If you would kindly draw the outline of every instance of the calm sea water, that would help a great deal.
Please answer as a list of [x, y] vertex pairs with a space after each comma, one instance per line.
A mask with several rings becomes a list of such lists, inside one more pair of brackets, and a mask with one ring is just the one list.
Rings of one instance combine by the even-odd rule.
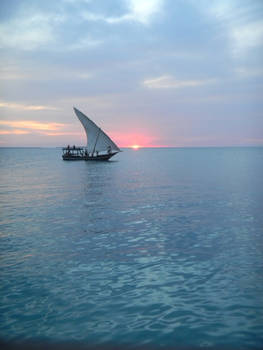
[[84, 343], [102, 343], [171, 346], [262, 348], [263, 342], [263, 148], [202, 148], [196, 149], [154, 149], [126, 150], [108, 162], [62, 162], [60, 149], [0, 149], [1, 174], [0, 203], [1, 222], [0, 229], [1, 258], [0, 287], [0, 338], [7, 340], [36, 339], [58, 341], [80, 341]]

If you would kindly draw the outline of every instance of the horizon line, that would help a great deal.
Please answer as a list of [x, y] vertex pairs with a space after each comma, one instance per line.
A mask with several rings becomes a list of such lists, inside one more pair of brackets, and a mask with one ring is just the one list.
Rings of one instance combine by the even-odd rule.
[[[210, 146], [141, 146], [135, 149], [133, 146], [123, 146], [125, 147], [120, 146], [121, 149], [126, 149], [137, 150], [137, 151], [141, 149], [156, 149], [154, 148], [161, 149], [173, 149], [178, 148], [176, 149], [191, 148], [250, 148], [248, 147], [254, 148], [263, 147], [263, 145], [220, 145], [214, 146], [208, 145]], [[64, 146], [8, 146], [0, 145], [0, 148], [47, 148], [58, 149], [66, 147]], [[87, 146], [80, 146], [76, 145], [76, 147], [81, 147], [85, 148]]]

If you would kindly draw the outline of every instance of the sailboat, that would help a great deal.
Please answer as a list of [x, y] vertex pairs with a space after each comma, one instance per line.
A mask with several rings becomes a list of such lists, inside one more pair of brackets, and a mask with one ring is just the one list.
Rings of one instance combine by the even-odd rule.
[[83, 113], [74, 107], [74, 111], [84, 128], [86, 133], [87, 139], [87, 146], [85, 147], [68, 146], [63, 148], [63, 152], [62, 156], [63, 160], [85, 160], [104, 161], [108, 160], [119, 152], [122, 152], [119, 148], [103, 130], [99, 127], [89, 118]]

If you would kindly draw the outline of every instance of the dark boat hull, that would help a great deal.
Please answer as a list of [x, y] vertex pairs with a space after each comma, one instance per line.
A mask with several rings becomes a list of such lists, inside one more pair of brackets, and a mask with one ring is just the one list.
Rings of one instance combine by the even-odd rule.
[[89, 156], [71, 155], [65, 155], [67, 154], [62, 155], [63, 160], [72, 161], [84, 160], [87, 161], [106, 161], [110, 159], [113, 156], [119, 152], [113, 152], [115, 153], [106, 154], [95, 156]]

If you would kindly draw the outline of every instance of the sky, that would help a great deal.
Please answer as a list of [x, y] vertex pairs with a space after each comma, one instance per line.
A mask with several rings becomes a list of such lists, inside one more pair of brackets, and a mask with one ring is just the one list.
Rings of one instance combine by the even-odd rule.
[[85, 145], [86, 141], [85, 133], [73, 110], [74, 105], [101, 127], [121, 148], [136, 145], [149, 147], [263, 146], [263, 0], [72, 0], [0, 0], [0, 146], [25, 146], [60, 147], [68, 144]]

